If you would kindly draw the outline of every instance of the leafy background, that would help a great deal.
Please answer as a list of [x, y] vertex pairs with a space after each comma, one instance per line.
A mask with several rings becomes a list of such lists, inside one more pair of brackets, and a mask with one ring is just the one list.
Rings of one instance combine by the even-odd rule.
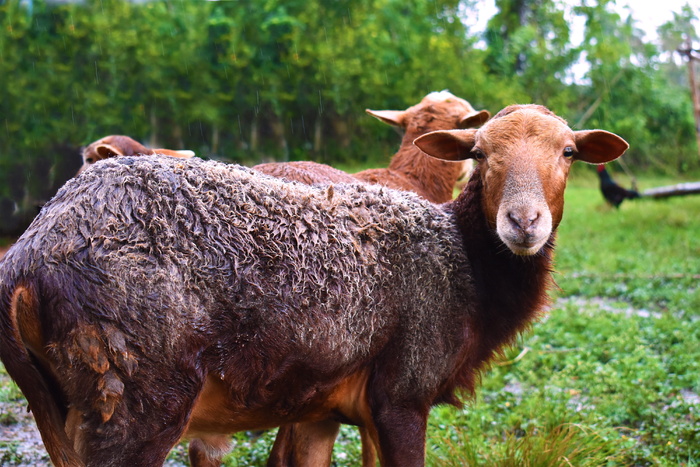
[[[484, 7], [482, 0], [335, 0], [243, 0], [227, 1], [161, 0], [138, 2], [119, 0], [87, 0], [69, 3], [40, 0], [1, 0], [0, 5], [0, 234], [19, 234], [38, 209], [79, 166], [79, 147], [108, 134], [126, 134], [157, 147], [193, 149], [200, 156], [245, 163], [275, 160], [308, 159], [334, 164], [384, 164], [397, 146], [396, 134], [364, 113], [364, 109], [402, 109], [414, 104], [430, 91], [446, 89], [493, 113], [508, 104], [533, 102], [546, 105], [577, 128], [598, 127], [618, 133], [633, 144], [625, 159], [635, 171], [651, 171], [679, 176], [699, 169], [698, 154], [686, 67], [674, 50], [686, 40], [695, 41], [698, 8], [686, 6], [661, 28], [661, 40], [649, 43], [631, 15], [620, 17], [612, 0], [499, 0], [484, 32], [469, 26]], [[583, 40], [578, 44], [572, 39], [573, 23], [583, 23]], [[574, 76], [582, 66], [586, 76]]]

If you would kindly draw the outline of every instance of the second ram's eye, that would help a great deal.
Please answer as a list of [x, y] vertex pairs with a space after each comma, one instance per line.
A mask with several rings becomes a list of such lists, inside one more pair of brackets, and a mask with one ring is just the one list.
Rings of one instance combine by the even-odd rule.
[[575, 153], [575, 150], [571, 147], [566, 147], [564, 150], [564, 154], [563, 152], [564, 157], [569, 158], [573, 157]]
[[476, 149], [476, 148], [472, 150], [472, 156], [475, 160], [480, 161], [484, 159], [485, 157], [484, 153], [479, 149]]

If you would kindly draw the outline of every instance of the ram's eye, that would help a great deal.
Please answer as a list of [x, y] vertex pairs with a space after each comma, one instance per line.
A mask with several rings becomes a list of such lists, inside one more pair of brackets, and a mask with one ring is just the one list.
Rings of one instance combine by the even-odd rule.
[[86, 161], [88, 163], [93, 163], [94, 161], [94, 159], [92, 158], [87, 158]]
[[575, 150], [571, 147], [566, 147], [564, 150], [564, 154], [563, 152], [564, 157], [568, 158], [572, 158], [574, 156], [575, 152]]
[[484, 153], [479, 149], [475, 148], [471, 151], [472, 155], [472, 156], [475, 160], [480, 161], [484, 159], [485, 157]]

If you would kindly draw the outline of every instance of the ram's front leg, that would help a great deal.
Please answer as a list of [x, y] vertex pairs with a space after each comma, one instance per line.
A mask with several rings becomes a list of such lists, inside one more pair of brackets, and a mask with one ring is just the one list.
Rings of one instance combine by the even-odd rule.
[[392, 404], [373, 408], [373, 412], [380, 462], [383, 467], [397, 466], [406, 467], [423, 467], [425, 460], [425, 441], [427, 421], [429, 408], [425, 407], [420, 407], [414, 404]]

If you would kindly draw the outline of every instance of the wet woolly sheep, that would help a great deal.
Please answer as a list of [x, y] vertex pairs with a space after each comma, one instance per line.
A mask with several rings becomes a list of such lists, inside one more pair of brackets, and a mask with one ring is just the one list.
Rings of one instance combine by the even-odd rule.
[[455, 201], [437, 206], [411, 193], [364, 185], [307, 186], [267, 177], [247, 169], [194, 159], [127, 157], [104, 162], [67, 183], [0, 262], [0, 359], [26, 396], [51, 459], [56, 466], [161, 466], [171, 447], [183, 437], [196, 437], [204, 444], [222, 434], [304, 422], [314, 447], [332, 446], [335, 436], [328, 424], [353, 423], [366, 428], [384, 466], [419, 466], [424, 464], [425, 429], [430, 408], [437, 403], [459, 404], [456, 389], [474, 390], [479, 373], [496, 352], [536, 318], [548, 304], [554, 237], [563, 213], [563, 193], [569, 168], [576, 159], [599, 164], [618, 158], [628, 147], [624, 140], [603, 130], [572, 131], [563, 120], [540, 106], [508, 106], [480, 129], [432, 132], [415, 141], [427, 153], [446, 160], [478, 160], [470, 183]]

